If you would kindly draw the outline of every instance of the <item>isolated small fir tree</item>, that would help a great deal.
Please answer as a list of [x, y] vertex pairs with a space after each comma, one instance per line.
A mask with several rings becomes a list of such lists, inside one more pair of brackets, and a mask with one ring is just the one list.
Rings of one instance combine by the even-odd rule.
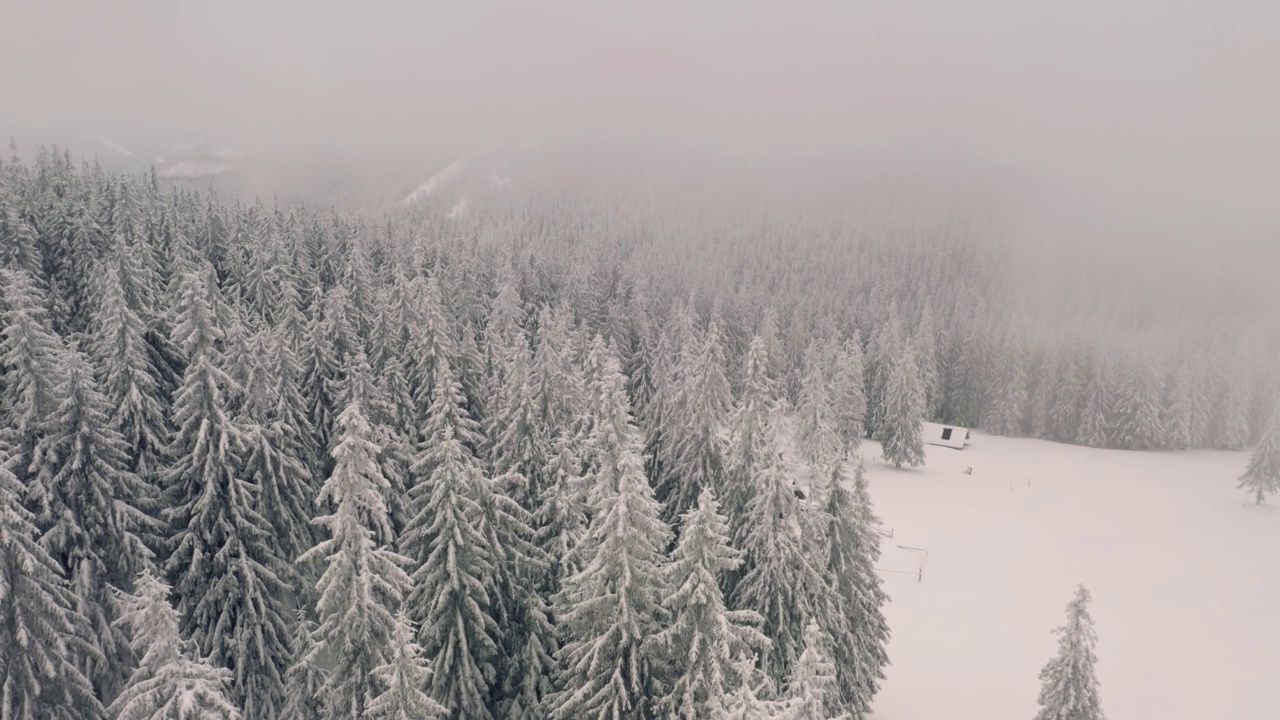
[[1280, 492], [1280, 403], [1278, 403], [1273, 416], [1257, 447], [1253, 451], [1244, 475], [1240, 478], [1239, 487], [1254, 495], [1256, 504], [1261, 504], [1268, 495]]
[[1041, 708], [1034, 720], [1106, 720], [1099, 699], [1099, 684], [1094, 674], [1096, 635], [1087, 605], [1091, 598], [1087, 589], [1080, 584], [1073, 600], [1067, 607], [1067, 623], [1056, 630], [1059, 637], [1059, 652], [1041, 671], [1040, 678], [1043, 684], [1038, 701]]

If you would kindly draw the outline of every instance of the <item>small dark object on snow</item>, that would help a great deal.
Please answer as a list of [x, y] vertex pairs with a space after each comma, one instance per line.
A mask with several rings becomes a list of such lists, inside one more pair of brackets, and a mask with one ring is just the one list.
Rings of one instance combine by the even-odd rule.
[[963, 473], [961, 474], [972, 475], [973, 471], [973, 467], [966, 467], [967, 468], [961, 472]]
[[793, 492], [796, 498], [802, 500], [806, 499], [806, 496], [802, 490], [798, 488], [794, 488]]

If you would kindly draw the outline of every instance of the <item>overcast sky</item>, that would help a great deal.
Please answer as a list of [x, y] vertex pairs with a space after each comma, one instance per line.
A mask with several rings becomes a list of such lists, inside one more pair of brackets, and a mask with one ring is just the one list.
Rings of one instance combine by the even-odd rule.
[[741, 153], [788, 154], [870, 150], [971, 160], [1106, 206], [1154, 227], [1177, 227], [1203, 235], [1253, 235], [1280, 227], [1280, 2], [1270, 0], [1078, 0], [1050, 3], [1021, 0], [665, 1], [412, 2], [312, 0], [191, 2], [186, 0], [0, 0], [5, 28], [0, 46], [0, 129], [48, 142], [50, 131], [90, 128], [130, 136], [163, 132], [214, 137], [249, 150], [336, 151], [373, 157], [394, 150], [461, 152], [500, 143], [556, 143], [584, 138], [640, 138]]

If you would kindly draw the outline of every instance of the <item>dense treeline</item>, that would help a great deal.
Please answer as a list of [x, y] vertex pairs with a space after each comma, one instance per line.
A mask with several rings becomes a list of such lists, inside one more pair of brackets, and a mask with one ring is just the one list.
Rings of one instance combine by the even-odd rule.
[[680, 203], [655, 203], [656, 216], [595, 196], [510, 196], [453, 219], [429, 206], [375, 221], [331, 212], [223, 203], [217, 196], [81, 166], [56, 151], [0, 166], [0, 354], [2, 590], [9, 619], [0, 629], [0, 670], [7, 718], [163, 717], [183, 702], [209, 717], [283, 718], [344, 717], [824, 717], [867, 712], [886, 663], [876, 523], [855, 453], [863, 437], [880, 439], [887, 461], [917, 465], [923, 458], [915, 425], [921, 416], [1105, 447], [1242, 446], [1259, 435], [1275, 377], [1242, 370], [1254, 359], [1213, 347], [1159, 354], [1087, 341], [1040, 340], [1013, 320], [1001, 256], [956, 222], [910, 228], [880, 215], [875, 227], [828, 215], [793, 221], [748, 208], [728, 222], [698, 220]]

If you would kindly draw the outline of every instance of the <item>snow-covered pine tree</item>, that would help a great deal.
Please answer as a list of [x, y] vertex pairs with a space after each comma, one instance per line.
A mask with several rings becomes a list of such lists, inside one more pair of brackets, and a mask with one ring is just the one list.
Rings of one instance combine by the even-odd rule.
[[806, 626], [804, 634], [805, 646], [787, 680], [787, 699], [782, 717], [788, 720], [842, 720], [849, 717], [840, 710], [835, 666], [828, 648], [830, 639], [817, 622], [811, 622]]
[[752, 657], [743, 655], [734, 663], [738, 677], [745, 678], [727, 697], [723, 708], [709, 717], [713, 720], [780, 720], [785, 706], [782, 702], [762, 699], [757, 685], [759, 672], [756, 667], [756, 662]]
[[726, 457], [726, 483], [724, 508], [729, 520], [732, 537], [738, 537], [756, 490], [755, 477], [767, 453], [773, 451], [767, 441], [772, 437], [774, 416], [777, 404], [776, 385], [769, 376], [769, 361], [764, 338], [757, 336], [750, 343], [745, 360], [741, 393], [731, 417], [729, 444]]
[[122, 609], [118, 623], [130, 633], [132, 649], [140, 659], [125, 688], [108, 709], [114, 720], [240, 720], [241, 714], [225, 693], [233, 675], [225, 668], [215, 668], [197, 656], [190, 645], [180, 637], [179, 614], [169, 603], [169, 587], [148, 570], [136, 580], [134, 592], [120, 596]]
[[108, 266], [100, 279], [99, 308], [94, 317], [94, 331], [92, 347], [97, 362], [102, 391], [113, 411], [110, 420], [112, 427], [123, 436], [129, 461], [128, 468], [149, 484], [155, 483], [162, 459], [160, 454], [167, 439], [168, 430], [165, 415], [168, 402], [159, 373], [153, 362], [147, 342], [145, 325], [126, 300], [118, 273], [113, 266]]
[[433, 393], [437, 383], [437, 369], [444, 360], [452, 363], [457, 354], [457, 332], [444, 307], [438, 275], [434, 274], [424, 281], [416, 279], [414, 285], [416, 323], [408, 326], [409, 339], [404, 357], [410, 361], [408, 366], [410, 386], [417, 408], [419, 424], [425, 423]]
[[736, 540], [737, 547], [743, 551], [748, 570], [735, 587], [731, 599], [731, 606], [737, 609], [754, 611], [765, 619], [761, 629], [772, 641], [772, 650], [763, 657], [762, 666], [774, 680], [782, 680], [800, 652], [804, 625], [815, 615], [823, 586], [823, 580], [803, 536], [804, 529], [810, 525], [802, 515], [805, 511], [795, 493], [795, 486], [777, 449], [777, 439], [770, 434], [765, 438], [759, 467], [754, 478], [755, 492]]
[[284, 701], [279, 716], [280, 720], [316, 720], [324, 717], [332, 703], [326, 694], [327, 671], [310, 660], [317, 645], [315, 623], [308, 618], [306, 609], [298, 609], [296, 613], [290, 636], [291, 663], [285, 677]]
[[650, 651], [643, 641], [661, 629], [667, 616], [660, 603], [666, 592], [662, 574], [663, 554], [670, 541], [670, 531], [660, 518], [661, 509], [645, 476], [638, 433], [632, 421], [623, 377], [617, 360], [598, 335], [591, 343], [589, 363], [600, 369], [590, 390], [594, 415], [593, 430], [588, 440], [591, 469], [593, 516], [583, 548], [583, 570], [567, 579], [555, 600], [565, 643], [557, 655], [562, 667], [561, 690], [550, 715], [559, 720], [587, 717], [605, 717], [627, 720], [649, 717], [654, 690]]
[[1230, 368], [1220, 384], [1217, 402], [1215, 408], [1213, 425], [1216, 430], [1214, 434], [1213, 446], [1221, 449], [1238, 450], [1244, 449], [1248, 444], [1250, 435], [1249, 420], [1250, 389], [1245, 381], [1246, 374], [1238, 361], [1230, 364]]
[[1116, 406], [1115, 423], [1116, 444], [1121, 447], [1135, 449], [1148, 449], [1160, 447], [1165, 443], [1165, 429], [1160, 415], [1161, 399], [1156, 375], [1148, 357], [1138, 357], [1128, 362], [1115, 399]]
[[888, 660], [886, 650], [889, 638], [889, 629], [882, 610], [888, 599], [874, 567], [880, 556], [878, 521], [872, 508], [862, 462], [858, 459], [851, 488], [845, 476], [843, 463], [834, 470], [826, 494], [825, 531], [822, 538], [825, 545], [826, 575], [829, 593], [825, 596], [827, 603], [816, 618], [831, 640], [830, 648], [837, 681], [835, 692], [842, 706], [854, 718], [860, 718], [869, 712]]
[[63, 569], [77, 600], [75, 610], [89, 620], [94, 651], [73, 656], [103, 698], [112, 698], [122, 685], [130, 658], [127, 640], [114, 625], [112, 588], [125, 589], [151, 554], [140, 538], [154, 523], [136, 507], [145, 492], [136, 476], [128, 470], [124, 441], [108, 422], [109, 405], [98, 391], [87, 361], [74, 345], [63, 356], [63, 381], [56, 392], [62, 401], [47, 425], [51, 475], [34, 478], [27, 494], [37, 497], [41, 512], [36, 519], [44, 531], [40, 542]]
[[76, 611], [77, 600], [63, 576], [61, 567], [37, 541], [39, 533], [32, 516], [22, 504], [23, 487], [11, 470], [12, 459], [0, 449], [0, 592], [5, 620], [0, 625], [0, 717], [16, 720], [84, 720], [104, 717], [90, 682], [72, 660], [95, 652], [88, 621]]
[[1192, 426], [1194, 411], [1194, 379], [1188, 362], [1183, 361], [1175, 371], [1166, 375], [1161, 414], [1166, 436], [1162, 447], [1178, 450], [1190, 447], [1192, 442]]
[[233, 671], [232, 697], [243, 706], [247, 719], [274, 718], [278, 712], [284, 673], [288, 660], [285, 591], [274, 569], [281, 561], [272, 553], [270, 524], [257, 510], [259, 488], [242, 476], [243, 433], [228, 416], [224, 394], [233, 384], [223, 368], [218, 346], [221, 336], [201, 276], [190, 272], [183, 280], [175, 337], [190, 359], [174, 404], [175, 434], [166, 452], [173, 459], [166, 473], [166, 517], [174, 531], [166, 570], [173, 579], [178, 608], [190, 637], [202, 656]]
[[1073, 600], [1067, 607], [1067, 623], [1055, 631], [1059, 637], [1058, 655], [1047, 663], [1039, 675], [1043, 684], [1038, 700], [1041, 708], [1034, 720], [1105, 720], [1099, 697], [1099, 684], [1094, 673], [1096, 634], [1087, 607], [1091, 597], [1087, 589], [1080, 584]]
[[695, 505], [702, 489], [706, 487], [720, 488], [723, 484], [724, 442], [721, 433], [732, 402], [725, 370], [719, 328], [713, 321], [701, 338], [692, 341], [692, 346], [682, 356], [683, 367], [678, 380], [679, 386], [671, 410], [668, 445], [671, 449], [669, 461], [664, 467], [668, 479], [665, 487], [660, 487], [666, 517], [677, 518]]
[[[831, 382], [831, 395], [833, 403], [835, 429], [842, 442], [843, 452], [850, 452], [857, 449], [865, 432], [865, 419], [867, 407], [863, 351], [856, 330], [854, 336], [846, 340], [836, 355]], [[936, 381], [937, 373], [936, 359], [931, 361], [921, 360], [922, 364], [933, 363], [929, 369]], [[931, 397], [936, 398], [938, 393], [935, 388]]]
[[430, 404], [422, 444], [412, 467], [419, 480], [411, 492], [410, 517], [400, 542], [401, 551], [414, 562], [413, 587], [406, 604], [419, 626], [419, 640], [425, 652], [436, 661], [430, 694], [450, 710], [470, 718], [492, 718], [489, 695], [497, 677], [495, 665], [498, 648], [495, 639], [498, 629], [492, 614], [498, 548], [490, 547], [483, 504], [490, 485], [464, 438], [476, 431], [463, 406], [464, 397], [447, 358], [441, 358], [434, 368], [435, 389]]
[[866, 422], [866, 428], [872, 437], [877, 437], [882, 423], [886, 420], [887, 414], [889, 388], [894, 368], [902, 362], [905, 343], [900, 320], [895, 306], [890, 312], [890, 318], [880, 326], [877, 332], [871, 335], [865, 359], [867, 388], [866, 397], [868, 406]]
[[1105, 358], [1091, 351], [1085, 362], [1084, 380], [1080, 408], [1080, 418], [1074, 442], [1092, 447], [1107, 447], [1110, 440], [1111, 429], [1109, 421], [1108, 412], [1112, 404], [1112, 388], [1109, 365]]
[[1013, 328], [1006, 328], [999, 340], [993, 354], [995, 362], [991, 370], [990, 394], [984, 427], [990, 432], [1001, 435], [1017, 435], [1022, 433], [1022, 422], [1028, 389], [1024, 350], [1018, 334]]
[[312, 303], [312, 316], [303, 335], [301, 392], [307, 403], [307, 417], [310, 434], [314, 436], [313, 444], [318, 453], [313, 471], [323, 477], [331, 471], [331, 457], [327, 452], [331, 444], [339, 389], [340, 369], [334, 344], [326, 329], [321, 303]]
[[1239, 482], [1239, 487], [1254, 495], [1256, 503], [1260, 505], [1269, 495], [1280, 491], [1280, 402], [1278, 402], [1272, 418], [1258, 446], [1254, 449], [1245, 472]]
[[567, 432], [560, 432], [552, 441], [550, 455], [542, 474], [545, 484], [535, 517], [536, 541], [548, 563], [548, 591], [553, 595], [559, 588], [563, 578], [576, 574], [581, 568], [577, 552], [586, 535], [588, 512], [586, 481], [583, 477], [582, 461], [575, 450], [573, 436]]
[[908, 343], [902, 347], [901, 354], [891, 366], [885, 391], [883, 420], [876, 431], [876, 439], [881, 443], [883, 458], [900, 468], [904, 463], [912, 467], [923, 464], [924, 458], [921, 419], [924, 408], [924, 396], [912, 347]]
[[696, 506], [682, 516], [679, 542], [666, 569], [670, 591], [663, 604], [672, 615], [672, 624], [653, 637], [663, 663], [670, 689], [660, 701], [663, 717], [693, 720], [709, 717], [724, 710], [728, 693], [737, 686], [751, 681], [751, 677], [738, 677], [735, 659], [741, 655], [767, 649], [769, 640], [756, 629], [764, 619], [752, 611], [732, 611], [726, 607], [721, 588], [723, 577], [741, 564], [741, 554], [730, 545], [727, 520], [720, 512], [712, 488], [703, 488]]
[[315, 544], [310, 520], [315, 514], [312, 505], [314, 494], [309, 468], [304, 462], [305, 451], [296, 429], [280, 416], [282, 398], [279, 387], [292, 384], [292, 379], [274, 372], [270, 344], [266, 331], [261, 331], [250, 340], [246, 360], [249, 366], [245, 373], [244, 401], [238, 419], [243, 430], [245, 449], [244, 476], [255, 488], [255, 509], [272, 528], [268, 538], [272, 556], [279, 562], [273, 569], [287, 588], [297, 588], [289, 594], [295, 598], [302, 594], [302, 577], [296, 565], [296, 558]]
[[45, 423], [58, 406], [56, 391], [60, 378], [60, 357], [64, 350], [63, 341], [51, 330], [51, 322], [34, 280], [22, 270], [0, 269], [0, 297], [3, 301], [3, 313], [0, 317], [0, 325], [3, 329], [3, 342], [0, 346], [0, 365], [3, 369], [3, 381], [0, 385], [0, 410], [3, 414], [4, 425], [0, 432], [0, 446], [7, 447], [11, 457], [12, 470], [24, 484], [36, 471], [37, 449], [43, 440]]
[[417, 632], [411, 622], [402, 611], [397, 616], [390, 642], [389, 657], [386, 663], [375, 668], [374, 675], [380, 686], [380, 693], [368, 704], [362, 717], [371, 720], [434, 720], [447, 717], [449, 712], [426, 692], [432, 668], [414, 638]]
[[798, 421], [796, 431], [796, 441], [811, 466], [822, 472], [836, 462], [845, 442], [837, 430], [838, 421], [834, 399], [831, 394], [831, 370], [836, 362], [833, 345], [825, 338], [816, 338], [810, 344], [805, 354], [805, 366], [801, 384], [800, 399], [797, 409]]
[[351, 404], [338, 416], [337, 426], [340, 430], [333, 449], [334, 469], [321, 488], [319, 503], [333, 508], [333, 513], [316, 518], [316, 523], [328, 530], [329, 536], [303, 555], [302, 562], [322, 558], [326, 566], [317, 585], [317, 627], [314, 633], [315, 645], [310, 654], [295, 661], [328, 668], [324, 691], [329, 703], [327, 710], [330, 720], [361, 718], [370, 700], [377, 694], [374, 670], [388, 662], [396, 624], [395, 615], [412, 583], [404, 568], [410, 560], [375, 542], [374, 537], [391, 535], [385, 499], [388, 484], [377, 463], [378, 446], [370, 440], [371, 428], [359, 406]]

